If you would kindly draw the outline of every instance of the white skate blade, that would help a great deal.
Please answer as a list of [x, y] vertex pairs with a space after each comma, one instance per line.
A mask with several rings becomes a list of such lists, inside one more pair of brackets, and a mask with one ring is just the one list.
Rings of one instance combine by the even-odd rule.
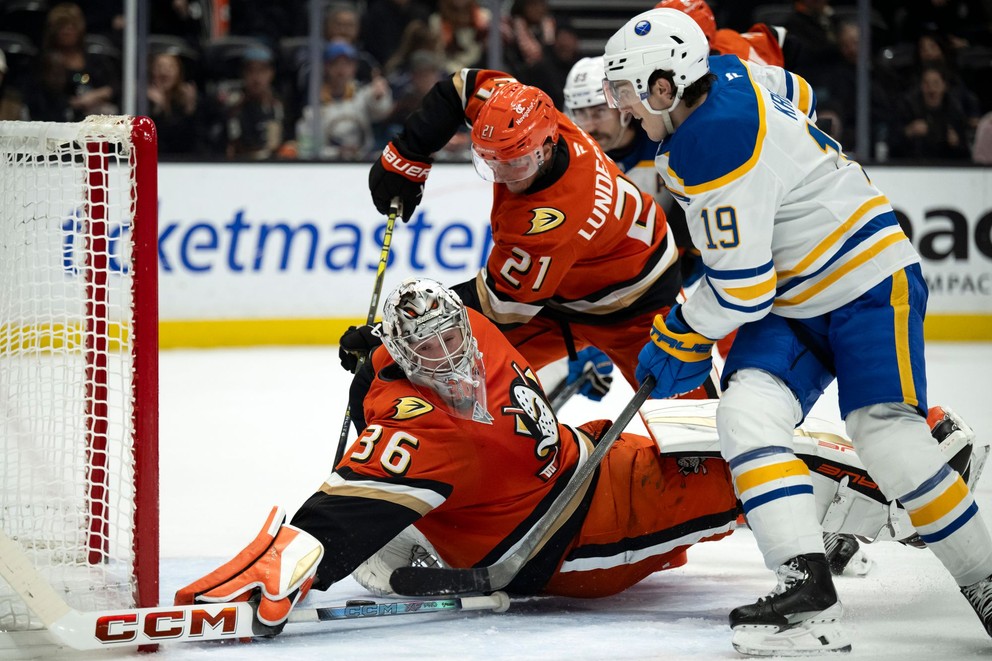
[[845, 653], [851, 651], [852, 646], [839, 621], [842, 610], [840, 602], [789, 629], [780, 631], [774, 626], [740, 625], [734, 629], [732, 644], [739, 653], [754, 656], [808, 656], [829, 653]]

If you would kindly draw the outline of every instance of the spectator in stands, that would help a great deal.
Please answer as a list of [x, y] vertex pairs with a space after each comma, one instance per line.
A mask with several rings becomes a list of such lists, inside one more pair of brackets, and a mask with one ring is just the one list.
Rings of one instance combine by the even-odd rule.
[[353, 45], [343, 41], [336, 41], [327, 45], [324, 54], [324, 81], [320, 94], [319, 120], [323, 131], [324, 142], [317, 150], [310, 145], [314, 109], [309, 106], [305, 107], [296, 128], [298, 155], [305, 157], [316, 156], [327, 159], [360, 160], [368, 158], [374, 150], [373, 122], [380, 122], [388, 116], [393, 106], [393, 98], [386, 78], [376, 75], [369, 84], [362, 85], [355, 78], [358, 54]]
[[147, 97], [149, 101], [149, 115], [155, 123], [157, 128], [159, 153], [164, 155], [193, 154], [199, 150], [202, 127], [201, 100], [196, 86], [185, 79], [182, 62], [178, 55], [166, 52], [152, 56], [149, 66]]
[[242, 69], [243, 88], [232, 96], [228, 107], [227, 136], [227, 157], [232, 158], [262, 160], [271, 158], [278, 150], [284, 141], [283, 136], [284, 110], [282, 102], [273, 89], [273, 83], [275, 71], [271, 51], [263, 48], [252, 48], [245, 51]]
[[386, 124], [384, 134], [390, 136], [399, 131], [409, 114], [418, 108], [424, 96], [444, 75], [439, 59], [432, 50], [418, 50], [413, 52], [400, 68], [393, 71], [388, 77], [395, 102]]
[[0, 120], [25, 120], [29, 118], [26, 106], [24, 105], [21, 91], [12, 85], [7, 77], [8, 71], [7, 61], [4, 52], [0, 49]]
[[412, 54], [416, 52], [430, 52], [436, 54], [440, 67], [444, 68], [441, 46], [438, 37], [430, 28], [427, 23], [418, 20], [410, 23], [404, 31], [398, 47], [384, 64], [384, 73], [388, 78], [408, 68]]
[[925, 65], [922, 71], [918, 87], [904, 98], [899, 114], [900, 120], [900, 130], [895, 132], [895, 142], [892, 146], [893, 156], [913, 158], [946, 159], [965, 159], [969, 158], [967, 118], [959, 105], [948, 92], [948, 79], [944, 69], [934, 65]]
[[361, 82], [369, 82], [374, 75], [381, 75], [381, 63], [365, 50], [359, 40], [360, 32], [360, 16], [358, 11], [352, 4], [336, 3], [330, 5], [325, 15], [324, 32], [324, 39], [328, 42], [340, 41], [348, 43], [355, 48], [357, 55], [356, 79]]
[[480, 7], [477, 0], [438, 0], [437, 11], [429, 16], [428, 24], [440, 42], [444, 60], [444, 67], [447, 72], [454, 72], [466, 67], [482, 67], [486, 65], [487, 41], [491, 18], [491, 14], [488, 9]]
[[953, 48], [961, 48], [977, 41], [987, 41], [989, 37], [989, 5], [981, 0], [902, 0], [898, 3], [901, 7], [898, 30], [902, 40], [913, 42], [925, 33], [939, 33], [945, 35]]
[[[415, 22], [419, 22], [425, 26], [430, 14], [430, 7], [419, 0], [370, 0], [362, 19], [361, 30], [361, 40], [366, 50], [379, 62], [386, 66], [404, 39], [409, 26]], [[412, 53], [416, 48], [407, 50]]]
[[502, 27], [505, 45], [504, 50], [505, 64], [508, 72], [518, 75], [527, 68], [532, 68], [542, 60], [553, 45], [557, 36], [556, 21], [548, 7], [547, 0], [514, 0]]
[[[942, 68], [947, 76], [948, 84], [948, 92], [960, 106], [968, 119], [969, 128], [973, 133], [981, 116], [981, 110], [978, 98], [964, 83], [957, 71], [955, 58], [956, 53], [948, 36], [937, 32], [926, 32], [917, 38], [917, 68], [920, 72], [925, 65], [934, 65]], [[916, 81], [912, 80], [906, 83], [907, 88]]]
[[[150, 7], [149, 30], [150, 34], [159, 34], [175, 36], [184, 39], [193, 49], [199, 49], [201, 40], [210, 34], [209, 28], [206, 24], [207, 16], [203, 10], [202, 4], [196, 0], [169, 0], [152, 2], [148, 3]], [[251, 9], [252, 14], [260, 13], [262, 5], [282, 6], [285, 2], [273, 3], [263, 3], [251, 1], [253, 5], [260, 5]], [[239, 0], [230, 0], [230, 14], [241, 13], [235, 10]]]
[[[861, 47], [860, 28], [856, 23], [845, 21], [840, 24], [837, 33], [841, 60], [823, 71], [819, 84], [815, 86], [817, 97], [818, 126], [840, 142], [847, 151], [856, 149], [863, 154], [868, 152], [856, 143], [857, 83], [857, 64], [859, 51]], [[896, 108], [894, 101], [905, 88], [900, 86], [899, 82], [890, 78], [884, 70], [874, 71], [870, 81], [870, 125], [875, 133], [873, 144], [882, 149], [878, 143], [888, 136]], [[873, 153], [875, 159], [885, 159], [886, 153]]]
[[539, 88], [548, 94], [558, 109], [564, 109], [564, 101], [562, 93], [569, 71], [580, 58], [579, 43], [577, 34], [568, 22], [563, 20], [556, 20], [555, 40], [550, 48], [546, 49], [543, 57], [536, 64], [524, 66], [517, 75], [519, 81]]
[[118, 112], [117, 100], [121, 72], [113, 70], [107, 61], [87, 57], [85, 47], [86, 23], [81, 8], [76, 3], [61, 3], [54, 6], [48, 13], [43, 37], [40, 78], [45, 89], [31, 95], [29, 105], [32, 119], [55, 121], [78, 121], [92, 114], [110, 114]]
[[837, 26], [829, 0], [796, 0], [793, 11], [785, 21], [783, 26], [791, 36], [795, 38], [798, 44], [793, 61], [789, 63], [790, 70], [802, 76], [815, 87], [821, 79], [822, 72], [840, 61], [840, 55], [837, 45]]
[[66, 71], [61, 59], [56, 53], [48, 53], [42, 52], [38, 60], [38, 68], [35, 85], [28, 86], [25, 90], [25, 104], [27, 108], [29, 119], [35, 121], [44, 121], [65, 122], [73, 120], [73, 111], [69, 103], [68, 87], [66, 81]]
[[976, 131], [976, 135], [972, 152], [972, 159], [975, 163], [987, 165], [992, 165], [992, 111], [984, 115], [980, 120]]
[[[271, 48], [275, 49], [280, 39], [286, 37], [306, 35], [307, 31], [307, 0], [229, 0], [230, 28], [230, 35], [254, 37], [262, 41]], [[152, 5], [186, 4], [188, 0], [172, 0], [172, 2], [153, 2]], [[179, 23], [178, 28], [189, 27]], [[162, 7], [161, 12], [167, 11]]]

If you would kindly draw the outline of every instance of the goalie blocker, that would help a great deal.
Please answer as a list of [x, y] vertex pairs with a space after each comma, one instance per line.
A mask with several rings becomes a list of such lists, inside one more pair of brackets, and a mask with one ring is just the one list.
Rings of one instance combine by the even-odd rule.
[[[851, 444], [838, 425], [819, 418], [809, 417], [794, 431], [794, 452], [809, 468], [813, 480], [818, 518], [825, 533], [842, 532], [854, 535], [866, 542], [891, 540], [917, 546], [922, 546], [906, 511], [898, 502], [888, 500], [868, 473]], [[648, 431], [664, 454], [681, 457], [720, 457], [720, 448], [715, 419], [717, 400], [694, 401], [680, 400], [649, 400], [640, 411]], [[972, 491], [980, 476], [990, 450], [988, 441], [977, 443], [972, 429], [953, 411], [946, 407], [934, 407], [929, 412], [928, 421], [936, 441], [951, 467], [958, 471]]]

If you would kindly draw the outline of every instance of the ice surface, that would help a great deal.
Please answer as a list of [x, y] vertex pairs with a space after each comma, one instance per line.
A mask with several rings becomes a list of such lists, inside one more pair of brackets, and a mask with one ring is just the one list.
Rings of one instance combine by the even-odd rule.
[[[271, 505], [281, 504], [291, 513], [326, 477], [341, 427], [348, 381], [338, 365], [335, 348], [260, 348], [238, 350], [166, 351], [161, 356], [162, 601], [169, 604], [175, 589], [211, 570], [243, 547], [257, 533]], [[291, 625], [277, 638], [244, 644], [225, 643], [165, 644], [155, 657], [135, 654], [113, 655], [133, 661], [214, 660], [476, 659], [663, 660], [742, 658], [731, 648], [727, 616], [730, 609], [766, 593], [775, 584], [748, 531], [740, 531], [725, 540], [691, 548], [687, 566], [657, 574], [622, 595], [598, 600], [542, 598], [514, 602], [508, 612], [402, 616], [357, 622]], [[876, 566], [867, 578], [842, 577], [836, 582], [846, 610], [846, 624], [855, 649], [843, 659], [900, 660], [991, 658], [992, 644], [952, 580], [929, 552], [890, 543], [866, 547]], [[992, 344], [931, 344], [928, 348], [930, 402], [952, 405], [981, 435], [991, 429]], [[619, 412], [632, 390], [620, 382], [600, 405], [576, 397], [561, 413], [565, 421], [578, 422]], [[313, 593], [304, 606], [339, 604], [349, 598], [369, 598], [350, 578], [325, 593]], [[979, 483], [978, 498], [984, 518], [992, 523], [988, 475]], [[829, 391], [815, 413], [824, 417], [837, 417], [833, 391]]]

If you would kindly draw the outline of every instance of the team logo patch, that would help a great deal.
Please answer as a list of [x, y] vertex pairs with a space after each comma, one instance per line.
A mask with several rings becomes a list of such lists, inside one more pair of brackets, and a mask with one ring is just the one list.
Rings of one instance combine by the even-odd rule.
[[650, 31], [652, 26], [650, 22], [646, 20], [642, 20], [635, 25], [634, 30], [635, 34], [639, 36], [647, 35]]
[[395, 407], [396, 411], [392, 419], [399, 420], [409, 420], [426, 414], [434, 410], [434, 406], [420, 397], [406, 396], [396, 400]]
[[558, 209], [546, 207], [531, 210], [533, 215], [529, 222], [531, 226], [525, 233], [525, 235], [533, 235], [543, 233], [554, 229], [560, 225], [565, 221], [565, 214]]
[[543, 462], [537, 474], [542, 480], [549, 480], [559, 469], [558, 455], [561, 443], [556, 416], [541, 389], [536, 376], [531, 369], [522, 370], [515, 362], [512, 366], [519, 376], [513, 380], [510, 389], [511, 406], [503, 407], [502, 413], [516, 415], [515, 432], [535, 442], [534, 453], [536, 458]]

